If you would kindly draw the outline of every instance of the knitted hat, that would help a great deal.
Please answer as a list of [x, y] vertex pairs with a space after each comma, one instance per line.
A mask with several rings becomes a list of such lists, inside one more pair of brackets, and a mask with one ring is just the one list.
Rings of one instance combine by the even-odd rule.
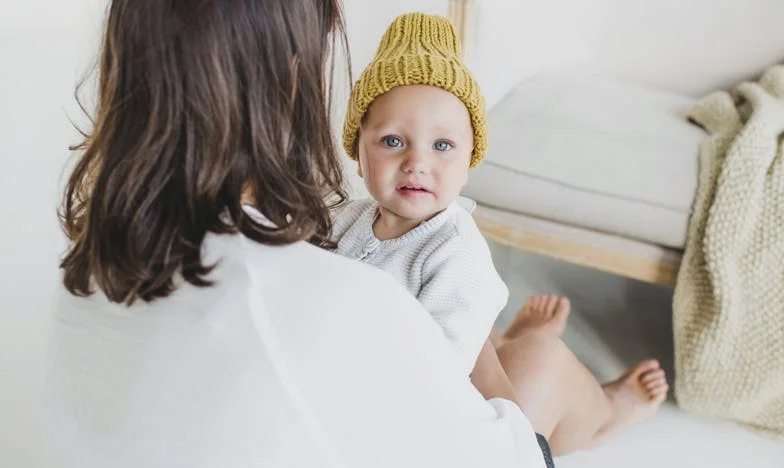
[[461, 47], [452, 24], [444, 17], [419, 13], [408, 13], [396, 18], [385, 33], [373, 60], [363, 72], [352, 89], [343, 130], [343, 142], [346, 152], [352, 159], [357, 160], [356, 143], [362, 118], [373, 101], [382, 94], [398, 86], [413, 85], [429, 85], [441, 88], [455, 95], [464, 103], [470, 114], [474, 135], [474, 146], [470, 167], [476, 167], [484, 158], [487, 146], [487, 126], [483, 97], [475, 80], [461, 60]]

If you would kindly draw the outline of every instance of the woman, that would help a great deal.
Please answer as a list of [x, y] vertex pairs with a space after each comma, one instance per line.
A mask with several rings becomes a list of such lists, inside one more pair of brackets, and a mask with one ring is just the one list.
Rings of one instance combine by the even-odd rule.
[[[574, 413], [569, 394], [577, 392], [589, 400], [603, 393], [554, 334], [529, 326], [495, 352], [485, 351], [472, 378], [476, 388], [462, 376], [441, 332], [417, 302], [385, 274], [327, 252], [331, 218], [325, 199], [343, 200], [341, 172], [330, 132], [325, 56], [336, 43], [346, 43], [338, 0], [202, 0], [198, 1], [114, 0], [110, 6], [101, 59], [97, 117], [68, 183], [61, 215], [71, 245], [62, 263], [63, 286], [56, 303], [47, 385], [52, 465], [59, 467], [314, 467], [318, 466], [537, 467], [546, 466], [534, 429], [565, 450], [586, 436], [560, 432], [555, 423]], [[531, 369], [523, 380], [518, 372], [498, 372], [498, 355], [508, 370]], [[551, 400], [558, 399], [561, 415], [551, 411]]]

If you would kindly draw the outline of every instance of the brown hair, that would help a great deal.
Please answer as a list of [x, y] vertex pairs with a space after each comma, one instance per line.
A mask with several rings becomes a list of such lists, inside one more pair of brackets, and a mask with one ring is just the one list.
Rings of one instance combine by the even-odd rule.
[[[334, 62], [326, 59], [338, 40], [345, 50], [346, 40], [339, 0], [113, 0], [110, 6], [99, 66], [98, 103], [92, 131], [76, 149], [83, 150], [66, 186], [60, 217], [71, 246], [62, 262], [65, 286], [74, 295], [90, 295], [94, 284], [113, 302], [150, 301], [173, 291], [173, 276], [179, 273], [189, 283], [200, 286], [211, 285], [206, 276], [213, 267], [202, 264], [201, 245], [207, 233], [241, 233], [254, 241], [275, 246], [305, 240], [327, 247], [331, 226], [327, 198], [344, 201], [341, 169], [331, 131], [330, 118], [331, 97], [326, 70], [334, 71]], [[255, 205], [275, 226], [257, 223], [242, 211], [242, 193], [253, 193]]]

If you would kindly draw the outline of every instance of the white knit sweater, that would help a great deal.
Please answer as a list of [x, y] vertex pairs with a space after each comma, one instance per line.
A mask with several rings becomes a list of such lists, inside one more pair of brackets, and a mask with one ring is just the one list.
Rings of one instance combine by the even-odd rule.
[[495, 320], [508, 299], [508, 290], [495, 269], [487, 244], [469, 213], [455, 202], [444, 211], [399, 238], [381, 241], [374, 235], [372, 226], [378, 212], [377, 202], [371, 199], [350, 202], [336, 211], [334, 217], [333, 235], [338, 244], [337, 253], [380, 268], [391, 274], [417, 298], [440, 326], [453, 348], [466, 374], [470, 373]]

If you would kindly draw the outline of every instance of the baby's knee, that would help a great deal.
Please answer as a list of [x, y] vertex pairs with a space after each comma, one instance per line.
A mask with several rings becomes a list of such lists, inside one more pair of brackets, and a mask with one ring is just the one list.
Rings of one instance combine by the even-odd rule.
[[560, 337], [548, 331], [535, 329], [523, 331], [516, 339], [504, 344], [513, 344], [518, 347], [525, 349], [531, 350], [547, 355], [550, 362], [555, 364], [563, 360], [569, 359], [572, 354], [566, 345]]
[[497, 349], [497, 354], [507, 372], [511, 378], [529, 379], [535, 376], [535, 381], [545, 383], [559, 378], [571, 365], [571, 361], [575, 359], [573, 355], [560, 337], [548, 332], [537, 330], [530, 330], [522, 333], [515, 338], [504, 342], [502, 346]]

